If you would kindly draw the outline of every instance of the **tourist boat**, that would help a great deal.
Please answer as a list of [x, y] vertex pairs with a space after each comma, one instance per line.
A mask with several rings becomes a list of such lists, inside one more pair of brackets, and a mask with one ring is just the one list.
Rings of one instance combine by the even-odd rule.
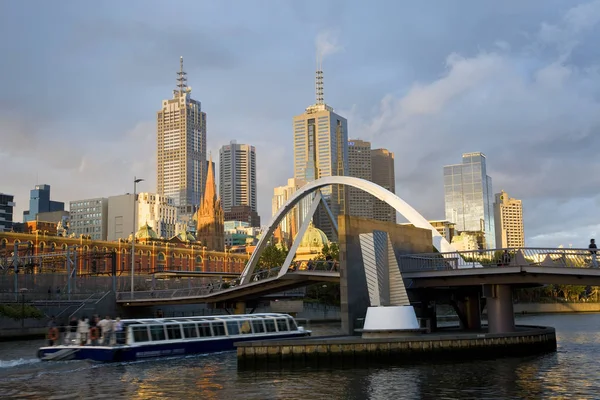
[[[295, 319], [289, 315], [274, 313], [261, 313], [257, 314], [208, 316], [173, 318], [141, 319], [120, 320], [123, 324], [123, 338], [113, 345], [61, 345], [42, 347], [38, 350], [38, 357], [44, 361], [83, 360], [91, 360], [104, 362], [119, 361], [131, 361], [155, 357], [174, 356], [198, 353], [204, 353], [233, 350], [235, 342], [258, 340], [291, 338], [309, 336], [311, 332], [297, 325]], [[90, 332], [93, 337], [96, 332]]]

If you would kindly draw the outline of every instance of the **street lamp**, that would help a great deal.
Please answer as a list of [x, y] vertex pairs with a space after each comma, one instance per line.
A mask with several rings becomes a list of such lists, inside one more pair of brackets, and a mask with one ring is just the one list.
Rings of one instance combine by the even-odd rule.
[[145, 180], [134, 176], [134, 182], [133, 203], [133, 226], [132, 243], [131, 266], [131, 299], [133, 299], [134, 289], [134, 277], [135, 255], [135, 250], [136, 222], [137, 206], [136, 202], [137, 192], [137, 184]]

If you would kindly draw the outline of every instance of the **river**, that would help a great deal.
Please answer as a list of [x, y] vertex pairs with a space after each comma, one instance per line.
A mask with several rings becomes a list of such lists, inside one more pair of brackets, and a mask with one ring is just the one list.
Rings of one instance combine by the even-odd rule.
[[[42, 363], [35, 358], [36, 350], [44, 341], [0, 342], [0, 398], [21, 399], [103, 399], [111, 398], [146, 399], [296, 399], [308, 400], [325, 399], [437, 399], [600, 399], [600, 314], [529, 315], [517, 319], [520, 324], [554, 326], [557, 331], [558, 349], [557, 353], [534, 357], [512, 358], [483, 361], [458, 360], [454, 363], [446, 363], [379, 368], [359, 368], [338, 370], [250, 371], [238, 371], [234, 352], [114, 364], [96, 364], [85, 361]], [[314, 326], [315, 333], [327, 334], [328, 328]]]

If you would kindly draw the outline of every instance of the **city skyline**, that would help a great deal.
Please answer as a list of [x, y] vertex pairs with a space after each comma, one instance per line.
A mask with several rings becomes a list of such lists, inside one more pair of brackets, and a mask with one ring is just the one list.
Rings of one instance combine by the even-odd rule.
[[[11, 61], [0, 81], [0, 126], [3, 143], [0, 149], [0, 161], [17, 169], [0, 181], [0, 191], [15, 195], [17, 221], [28, 206], [28, 191], [37, 184], [50, 183], [54, 200], [63, 202], [83, 198], [105, 197], [132, 192], [131, 178], [136, 175], [147, 179], [138, 189], [151, 192], [155, 191], [155, 106], [172, 87], [173, 65], [182, 54], [196, 83], [194, 90], [209, 115], [208, 150], [214, 152], [231, 138], [231, 132], [241, 132], [235, 139], [255, 146], [262, 157], [257, 173], [260, 215], [268, 215], [272, 188], [283, 184], [292, 174], [289, 119], [313, 97], [314, 41], [305, 38], [315, 36], [324, 55], [328, 100], [348, 120], [351, 137], [368, 140], [395, 153], [397, 194], [431, 219], [443, 219], [443, 188], [440, 167], [451, 163], [465, 151], [482, 151], [492, 160], [489, 172], [496, 185], [524, 202], [527, 245], [585, 245], [600, 228], [589, 216], [600, 212], [595, 192], [597, 174], [587, 174], [579, 160], [589, 160], [592, 171], [598, 105], [595, 68], [598, 63], [592, 39], [598, 30], [599, 2], [579, 2], [541, 7], [535, 1], [527, 4], [509, 2], [486, 8], [474, 2], [462, 4], [455, 12], [468, 12], [470, 24], [462, 24], [449, 5], [404, 5], [400, 21], [390, 19], [393, 12], [385, 7], [367, 7], [352, 3], [323, 7], [324, 17], [309, 14], [310, 5], [274, 5], [282, 14], [282, 40], [262, 40], [272, 28], [265, 19], [228, 19], [225, 6], [215, 5], [206, 11], [208, 26], [196, 29], [189, 17], [175, 19], [154, 2], [135, 19], [136, 6], [123, 5], [123, 15], [132, 17], [134, 24], [124, 24], [109, 3], [93, 10], [82, 5], [42, 5], [33, 12], [17, 2], [9, 4], [0, 30], [8, 35], [23, 14], [34, 27], [0, 47]], [[219, 43], [206, 45], [198, 29], [214, 29], [219, 29]], [[380, 17], [378, 26], [352, 27], [359, 16]], [[404, 19], [429, 21], [422, 30], [401, 23]], [[509, 7], [517, 7], [522, 17], [516, 21], [509, 18]], [[250, 5], [239, 6], [240, 15], [252, 12]], [[165, 33], [155, 26], [182, 27]], [[11, 77], [28, 74], [25, 84]], [[331, 14], [344, 16], [331, 26]], [[494, 24], [482, 24], [494, 15]], [[409, 36], [415, 47], [401, 39]], [[394, 46], [398, 51], [382, 50]]]

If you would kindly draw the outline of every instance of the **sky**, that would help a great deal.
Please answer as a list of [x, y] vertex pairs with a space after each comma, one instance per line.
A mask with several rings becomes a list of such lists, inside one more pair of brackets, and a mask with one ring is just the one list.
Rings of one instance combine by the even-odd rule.
[[366, 140], [395, 152], [396, 193], [428, 219], [444, 219], [443, 165], [460, 163], [462, 152], [485, 152], [494, 192], [502, 190], [523, 201], [527, 247], [587, 246], [589, 238], [600, 235], [600, 100], [600, 1], [546, 0], [483, 2], [479, 0], [402, 2], [394, 1], [315, 0], [123, 1], [105, 0], [101, 2], [25, 0], [0, 2], [0, 144], [0, 192], [15, 194], [17, 222], [28, 207], [29, 191], [37, 184], [51, 184], [53, 200], [64, 201], [131, 193], [133, 176], [146, 178], [137, 190], [156, 192], [156, 115], [162, 100], [170, 98], [182, 55], [193, 95], [207, 114], [207, 147], [217, 159], [219, 148], [231, 140], [256, 146], [259, 212], [265, 225], [270, 218], [273, 187], [284, 185], [293, 172], [292, 119], [315, 101], [314, 76], [317, 53], [323, 56], [325, 101], [349, 120], [349, 138]]

